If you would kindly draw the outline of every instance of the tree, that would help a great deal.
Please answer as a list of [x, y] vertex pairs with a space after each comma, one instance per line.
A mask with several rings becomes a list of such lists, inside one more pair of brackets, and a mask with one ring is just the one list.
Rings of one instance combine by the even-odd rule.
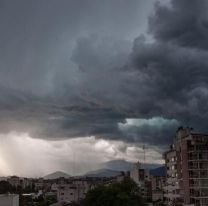
[[155, 206], [167, 206], [165, 203], [161, 202], [157, 203], [155, 203]]
[[0, 181], [0, 194], [8, 193], [12, 193], [14, 190], [14, 189], [11, 184], [6, 181]]
[[125, 178], [122, 182], [118, 183], [113, 183], [108, 186], [99, 186], [94, 189], [93, 189], [88, 192], [84, 201], [84, 205], [89, 206], [139, 206], [143, 206], [145, 205], [144, 201], [138, 194], [139, 189], [135, 183], [129, 178]]

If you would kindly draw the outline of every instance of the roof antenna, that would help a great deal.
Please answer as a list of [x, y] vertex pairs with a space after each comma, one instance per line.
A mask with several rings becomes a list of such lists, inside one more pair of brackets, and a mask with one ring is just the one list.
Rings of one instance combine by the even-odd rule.
[[145, 152], [146, 148], [145, 144], [143, 144], [143, 167], [145, 170], [146, 164], [145, 165], [146, 158], [146, 150]]
[[75, 150], [73, 148], [73, 176], [75, 176]]

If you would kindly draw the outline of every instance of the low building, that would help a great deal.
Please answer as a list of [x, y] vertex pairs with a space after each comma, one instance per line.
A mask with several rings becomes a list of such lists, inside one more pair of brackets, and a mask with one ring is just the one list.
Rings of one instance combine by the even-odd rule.
[[4, 194], [0, 195], [0, 206], [19, 206], [19, 195], [11, 194]]
[[151, 179], [152, 185], [151, 183], [152, 187], [152, 201], [154, 202], [159, 201], [163, 201], [164, 199], [164, 192], [165, 180], [165, 176], [160, 176], [156, 175], [158, 176], [152, 176]]

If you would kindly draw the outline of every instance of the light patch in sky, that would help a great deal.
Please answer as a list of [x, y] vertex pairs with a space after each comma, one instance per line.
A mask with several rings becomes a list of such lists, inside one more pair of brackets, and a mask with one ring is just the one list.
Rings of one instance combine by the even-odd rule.
[[[80, 175], [92, 170], [101, 169], [106, 162], [113, 160], [121, 159], [133, 162], [142, 161], [143, 153], [142, 149], [138, 146], [131, 144], [126, 144], [121, 141], [115, 141], [99, 140], [93, 137], [76, 138], [57, 141], [51, 141], [31, 138], [28, 134], [23, 134], [12, 132], [3, 136], [5, 138], [0, 137], [1, 148], [0, 149], [0, 176], [9, 175], [13, 175], [35, 177], [41, 177], [49, 173], [57, 171], [64, 171], [72, 175]], [[153, 163], [161, 163], [161, 154], [158, 152], [150, 149], [146, 151], [148, 162]]]
[[166, 119], [162, 117], [154, 117], [152, 118], [147, 119], [137, 118], [129, 118], [123, 123], [118, 123], [118, 127], [121, 132], [123, 135], [128, 137], [128, 140], [130, 140], [133, 142], [139, 142], [143, 144], [147, 144], [151, 147], [155, 147], [156, 146], [164, 149], [166, 148], [167, 150], [167, 145], [169, 145], [173, 137], [176, 130], [180, 125], [180, 122], [175, 119]]
[[177, 120], [173, 119], [166, 119], [162, 117], [154, 117], [149, 119], [144, 119], [136, 118], [138, 119], [132, 118], [130, 118], [126, 119], [126, 123], [124, 124], [119, 124], [120, 126], [123, 125], [136, 126], [141, 127], [145, 125], [156, 127], [162, 127], [166, 125], [174, 125], [178, 123]]

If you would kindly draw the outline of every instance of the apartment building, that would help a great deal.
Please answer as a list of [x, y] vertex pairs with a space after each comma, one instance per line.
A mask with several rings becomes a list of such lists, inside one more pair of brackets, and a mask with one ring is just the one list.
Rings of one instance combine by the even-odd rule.
[[177, 168], [177, 162], [175, 146], [173, 145], [171, 145], [170, 150], [165, 153], [164, 155], [166, 167], [166, 183], [164, 187], [165, 194], [164, 195], [164, 196], [169, 204], [173, 204], [175, 202], [183, 202], [182, 195], [179, 193], [181, 192], [180, 189], [178, 177]]
[[135, 164], [133, 168], [130, 172], [130, 176], [133, 181], [139, 186], [140, 190], [140, 194], [146, 199], [151, 199], [152, 197], [152, 192], [151, 181], [149, 171], [142, 168], [141, 169], [141, 165], [139, 162]]
[[84, 198], [86, 194], [90, 188], [91, 184], [86, 181], [82, 180], [73, 180], [71, 183], [58, 185], [57, 188], [57, 198], [58, 202], [77, 202]]
[[169, 204], [176, 202], [182, 202], [186, 205], [203, 206], [208, 206], [208, 134], [203, 134], [194, 132], [192, 128], [185, 128], [181, 127], [177, 130], [174, 142], [169, 151], [164, 154], [165, 162], [166, 162], [167, 174], [166, 173], [167, 179], [165, 189], [165, 196]]

